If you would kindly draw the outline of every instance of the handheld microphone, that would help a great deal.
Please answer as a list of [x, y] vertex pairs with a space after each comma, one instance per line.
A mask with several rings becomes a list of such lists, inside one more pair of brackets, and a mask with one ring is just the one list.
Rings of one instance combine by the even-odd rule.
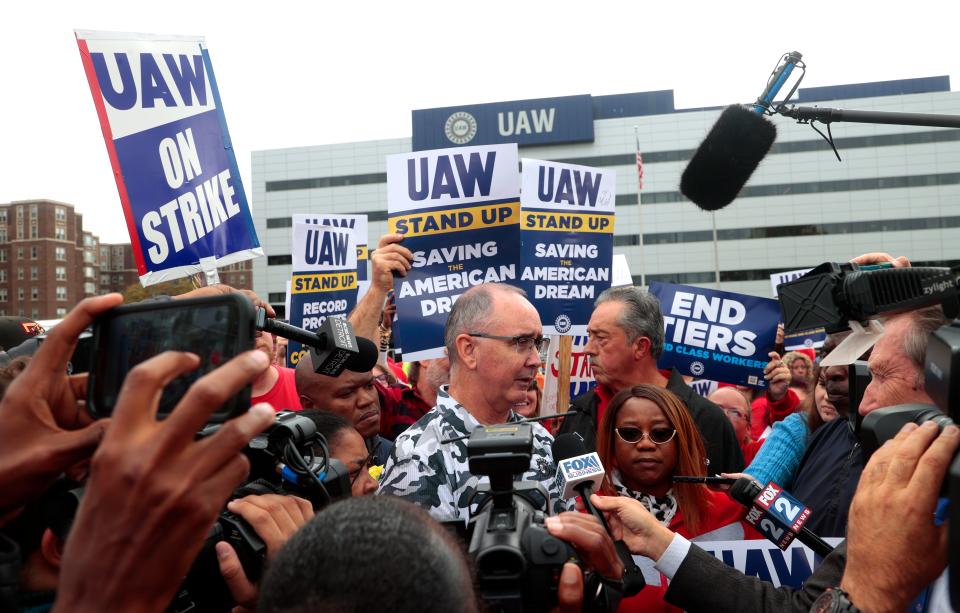
[[738, 105], [729, 106], [722, 113], [691, 159], [681, 177], [680, 191], [704, 211], [716, 211], [730, 204], [737, 196], [770, 149], [776, 138], [776, 127], [762, 116], [771, 106], [772, 102], [784, 85], [795, 67], [802, 64], [800, 52], [791, 52], [783, 56], [780, 63], [771, 75], [764, 90], [751, 109]]
[[749, 477], [741, 477], [729, 490], [729, 496], [749, 509], [745, 520], [765, 537], [776, 544], [781, 550], [785, 550], [795, 538], [822, 557], [826, 557], [833, 551], [832, 547], [804, 525], [810, 515], [810, 509], [772, 482], [763, 487]]
[[319, 330], [315, 332], [301, 328], [266, 317], [265, 309], [259, 307], [255, 324], [256, 329], [272, 333], [291, 340], [297, 341], [310, 348], [312, 362], [316, 373], [337, 378], [345, 369], [355, 372], [367, 372], [377, 363], [379, 352], [376, 344], [365, 338], [356, 336], [351, 323], [347, 319], [336, 317], [327, 317]]
[[[567, 433], [557, 437], [552, 446], [552, 454], [557, 466], [556, 488], [565, 500], [579, 494], [587, 511], [599, 520], [607, 533], [610, 534], [610, 529], [602, 513], [597, 510], [590, 500], [594, 487], [599, 487], [605, 474], [602, 464], [597, 453], [587, 453], [582, 439], [576, 435]], [[617, 554], [624, 566], [623, 587], [624, 596], [633, 596], [646, 586], [642, 572], [635, 562], [624, 541], [619, 540], [614, 542]]]

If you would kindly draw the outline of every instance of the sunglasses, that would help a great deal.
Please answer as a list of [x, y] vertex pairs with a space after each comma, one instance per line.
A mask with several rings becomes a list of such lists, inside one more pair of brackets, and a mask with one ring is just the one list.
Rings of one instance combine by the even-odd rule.
[[640, 442], [645, 436], [656, 445], [663, 445], [671, 441], [676, 436], [676, 429], [664, 427], [655, 428], [648, 433], [643, 432], [640, 428], [634, 427], [621, 427], [615, 429], [617, 436], [623, 441], [627, 443], [634, 444]]

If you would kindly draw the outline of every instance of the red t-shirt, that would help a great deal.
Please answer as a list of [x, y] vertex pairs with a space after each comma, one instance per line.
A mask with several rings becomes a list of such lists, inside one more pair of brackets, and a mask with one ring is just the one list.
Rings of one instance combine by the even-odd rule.
[[[683, 520], [682, 511], [678, 510], [668, 526], [673, 531], [689, 539], [706, 535], [708, 540], [737, 540], [739, 534], [739, 539], [759, 539], [763, 537], [742, 520], [748, 509], [732, 500], [724, 493], [708, 490], [709, 509], [705, 514], [697, 531], [693, 533]], [[682, 613], [682, 610], [665, 602], [664, 596], [669, 586], [666, 577], [660, 574], [660, 585], [648, 585], [635, 596], [623, 599], [618, 609], [619, 612], [647, 612]], [[712, 538], [707, 534], [726, 527], [730, 527]], [[733, 525], [739, 523], [742, 530]]]
[[251, 398], [251, 404], [256, 404], [262, 402], [268, 403], [277, 411], [285, 410], [298, 411], [302, 410], [302, 406], [300, 402], [295, 383], [295, 370], [293, 369], [273, 365], [270, 367], [277, 371], [279, 376], [273, 387], [267, 392], [260, 396], [255, 396]]

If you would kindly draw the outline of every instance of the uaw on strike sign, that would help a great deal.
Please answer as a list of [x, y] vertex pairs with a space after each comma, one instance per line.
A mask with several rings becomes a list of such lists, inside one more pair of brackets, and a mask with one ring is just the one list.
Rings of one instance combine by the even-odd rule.
[[263, 255], [243, 190], [208, 52], [202, 38], [76, 31], [77, 41], [115, 175], [141, 283], [145, 286], [201, 272], [213, 274], [216, 268]]

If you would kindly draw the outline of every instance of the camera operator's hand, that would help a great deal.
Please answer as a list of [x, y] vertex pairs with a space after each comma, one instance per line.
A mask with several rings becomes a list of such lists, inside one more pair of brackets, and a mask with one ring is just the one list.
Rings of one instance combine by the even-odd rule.
[[274, 411], [266, 404], [255, 405], [248, 412], [225, 423], [214, 435], [195, 441], [195, 436], [218, 407], [270, 366], [264, 352], [255, 350], [243, 353], [195, 382], [166, 419], [158, 422], [156, 412], [163, 388], [178, 376], [198, 368], [199, 358], [191, 353], [165, 352], [139, 364], [129, 372], [121, 389], [111, 423], [92, 461], [91, 475], [66, 544], [55, 611], [164, 611], [196, 556], [209, 529], [226, 500], [248, 473], [249, 461], [240, 453], [252, 437], [274, 422]]
[[909, 259], [905, 256], [899, 256], [895, 258], [891, 255], [883, 252], [873, 252], [854, 257], [850, 263], [855, 263], [861, 266], [888, 263], [892, 263], [894, 268], [901, 268], [912, 267]]
[[[227, 506], [228, 510], [239, 515], [250, 524], [265, 543], [267, 551], [267, 560], [272, 559], [286, 542], [297, 530], [314, 516], [313, 509], [308, 501], [298, 497], [273, 494], [253, 495], [231, 501]], [[215, 545], [221, 573], [237, 606], [233, 609], [233, 613], [244, 613], [248, 611], [255, 611], [258, 594], [258, 587], [249, 580], [243, 570], [240, 560], [231, 545], [226, 542], [220, 542]]]
[[769, 385], [767, 395], [771, 402], [776, 402], [780, 400], [786, 395], [791, 379], [791, 374], [789, 369], [782, 360], [780, 355], [776, 351], [772, 351], [768, 354], [770, 360], [764, 369], [764, 378], [768, 381]]
[[960, 430], [950, 425], [940, 435], [934, 422], [926, 422], [921, 427], [909, 423], [890, 441], [875, 452], [864, 469], [850, 509], [847, 545], [847, 560], [841, 586], [849, 594], [851, 602], [863, 612], [904, 611], [921, 590], [938, 577], [947, 564], [947, 525], [934, 526], [933, 519], [941, 484], [960, 443]]
[[600, 496], [595, 494], [590, 498], [595, 507], [603, 512], [614, 539], [624, 541], [631, 553], [644, 556], [654, 560], [658, 560], [674, 538], [674, 533], [656, 519], [639, 501], [623, 496]]
[[80, 334], [98, 316], [122, 303], [122, 297], [118, 293], [82, 300], [48, 335], [26, 368], [11, 384], [0, 403], [0, 439], [2, 446], [0, 457], [0, 517], [10, 515], [23, 505], [46, 491], [58, 477], [70, 467], [89, 458], [100, 441], [107, 422], [93, 422], [84, 408], [86, 393], [86, 375], [67, 377], [66, 370]]
[[553, 609], [553, 613], [579, 613], [583, 610], [584, 590], [583, 574], [581, 569], [575, 562], [566, 562], [563, 566], [559, 580], [557, 596], [558, 606]]
[[545, 520], [546, 526], [551, 535], [569, 543], [576, 549], [580, 559], [586, 567], [593, 570], [604, 577], [617, 580], [623, 577], [624, 567], [616, 552], [613, 541], [599, 521], [591, 515], [577, 512], [565, 512]]

